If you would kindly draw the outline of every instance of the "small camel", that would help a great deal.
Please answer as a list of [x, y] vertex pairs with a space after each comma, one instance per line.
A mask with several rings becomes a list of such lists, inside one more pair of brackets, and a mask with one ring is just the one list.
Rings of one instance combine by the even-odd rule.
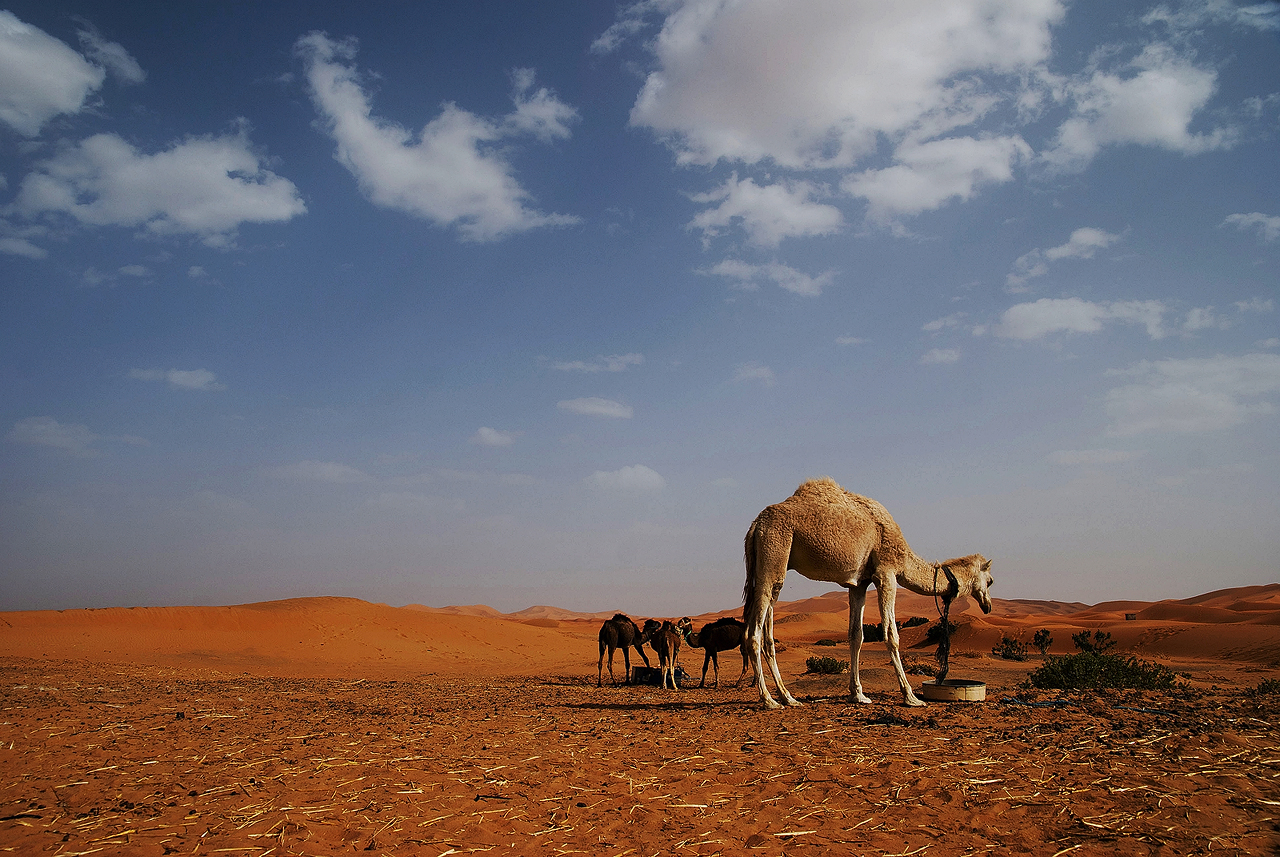
[[745, 623], [733, 617], [725, 617], [705, 625], [696, 634], [692, 630], [692, 622], [687, 616], [675, 624], [684, 636], [685, 641], [690, 647], [705, 649], [700, 688], [705, 687], [705, 677], [709, 665], [714, 665], [715, 687], [718, 688], [718, 652], [738, 649], [742, 656], [742, 670], [733, 687], [738, 687], [747, 670], [749, 661], [745, 640]]
[[762, 663], [764, 655], [778, 691], [787, 706], [801, 705], [785, 688], [777, 663], [773, 632], [774, 607], [789, 568], [808, 578], [838, 584], [849, 591], [850, 696], [859, 703], [871, 703], [862, 688], [859, 675], [860, 648], [863, 641], [862, 618], [868, 586], [876, 585], [886, 645], [907, 706], [924, 706], [910, 688], [901, 659], [895, 613], [896, 586], [901, 585], [916, 593], [950, 598], [973, 596], [986, 614], [992, 610], [990, 562], [978, 553], [933, 564], [922, 559], [911, 550], [889, 512], [875, 500], [845, 491], [829, 477], [803, 482], [788, 500], [766, 507], [751, 524], [744, 541], [746, 576], [744, 594], [747, 647], [761, 700], [767, 708], [780, 708], [766, 687]]
[[656, 620], [648, 620], [642, 632], [626, 614], [618, 613], [604, 622], [599, 633], [599, 643], [600, 659], [598, 665], [598, 687], [602, 685], [602, 673], [606, 647], [608, 651], [608, 665], [613, 685], [617, 685], [613, 669], [614, 653], [616, 649], [622, 649], [625, 667], [624, 678], [626, 682], [630, 682], [631, 672], [628, 648], [634, 646], [647, 667], [649, 662], [643, 648], [643, 643], [648, 642], [660, 625]]
[[680, 690], [680, 686], [675, 677], [675, 672], [678, 665], [678, 655], [682, 636], [680, 631], [670, 620], [665, 620], [652, 636], [651, 645], [659, 657], [661, 680], [661, 687]]

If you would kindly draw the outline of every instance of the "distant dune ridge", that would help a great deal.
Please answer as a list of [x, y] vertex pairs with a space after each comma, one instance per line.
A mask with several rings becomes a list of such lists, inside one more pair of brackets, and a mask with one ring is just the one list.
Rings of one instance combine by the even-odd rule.
[[[0, 613], [0, 656], [132, 663], [258, 675], [399, 678], [433, 674], [522, 675], [586, 673], [595, 668], [599, 623], [618, 611], [580, 612], [540, 605], [506, 615], [484, 605], [433, 608], [420, 605], [396, 607], [349, 598], [317, 597], [221, 607], [146, 607]], [[1082, 629], [1110, 632], [1121, 650], [1157, 656], [1250, 662], [1262, 667], [1280, 668], [1280, 583], [1220, 590], [1185, 599], [1153, 602], [1121, 601], [1090, 605], [1048, 601], [995, 599], [993, 612], [985, 616], [968, 598], [954, 605], [951, 615], [960, 627], [953, 639], [959, 649], [985, 653], [1006, 634], [1028, 642], [1037, 629], [1046, 628], [1054, 635], [1053, 653], [1072, 652], [1070, 636]], [[777, 605], [777, 637], [796, 647], [845, 636], [848, 604], [844, 590]], [[900, 621], [916, 615], [936, 621], [938, 605], [930, 598], [900, 591], [896, 610]], [[923, 649], [924, 626], [903, 631], [904, 647]], [[738, 608], [693, 617], [695, 628], [724, 615], [741, 615]], [[878, 623], [878, 605], [872, 589], [863, 621]], [[869, 658], [876, 658], [876, 644], [870, 644]]]

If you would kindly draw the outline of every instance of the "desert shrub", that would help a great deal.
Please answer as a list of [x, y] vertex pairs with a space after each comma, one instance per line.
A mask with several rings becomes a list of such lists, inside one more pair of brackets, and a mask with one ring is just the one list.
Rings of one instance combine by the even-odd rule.
[[911, 617], [901, 624], [901, 628], [909, 628], [928, 624], [929, 620], [925, 617]]
[[937, 666], [924, 662], [913, 659], [909, 659], [904, 665], [904, 669], [907, 674], [914, 675], [936, 676], [939, 670]]
[[833, 639], [821, 639], [816, 642], [816, 645], [821, 646], [836, 646], [841, 645], [844, 641]]
[[992, 654], [1006, 660], [1025, 661], [1027, 654], [1027, 644], [1018, 639], [1003, 635], [1000, 644], [992, 648]]
[[839, 674], [848, 670], [849, 662], [829, 657], [809, 657], [806, 662], [808, 672], [818, 674]]
[[1045, 655], [1053, 642], [1052, 634], [1046, 629], [1040, 629], [1035, 634], [1032, 641], [1033, 645], [1037, 648], [1041, 655]]
[[1049, 658], [1043, 665], [1028, 676], [1027, 686], [1038, 688], [1083, 689], [1114, 688], [1149, 689], [1171, 689], [1179, 686], [1177, 673], [1167, 667], [1131, 656], [1127, 657], [1091, 651], [1082, 651], [1076, 654]]
[[1264, 679], [1257, 687], [1250, 690], [1250, 694], [1256, 696], [1280, 696], [1280, 680], [1274, 679]]
[[1110, 633], [1097, 630], [1091, 635], [1087, 630], [1072, 635], [1072, 641], [1078, 651], [1082, 653], [1103, 654], [1116, 645], [1112, 639]]
[[863, 638], [864, 642], [884, 642], [884, 630], [882, 624], [863, 624]]

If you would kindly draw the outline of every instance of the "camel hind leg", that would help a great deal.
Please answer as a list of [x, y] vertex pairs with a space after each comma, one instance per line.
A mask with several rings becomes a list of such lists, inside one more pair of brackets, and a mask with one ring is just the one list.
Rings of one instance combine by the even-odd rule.
[[869, 704], [873, 701], [865, 694], [860, 679], [860, 651], [864, 640], [863, 625], [863, 616], [867, 591], [866, 585], [849, 587], [849, 622], [848, 639], [850, 654], [850, 696], [858, 703]]
[[777, 665], [773, 634], [773, 607], [785, 579], [790, 553], [792, 536], [790, 530], [772, 528], [763, 512], [753, 523], [746, 536], [744, 548], [747, 576], [744, 594], [745, 643], [755, 675], [757, 692], [767, 709], [783, 707], [770, 694], [766, 685], [764, 663], [766, 659], [779, 694], [787, 705], [801, 704], [786, 690]]

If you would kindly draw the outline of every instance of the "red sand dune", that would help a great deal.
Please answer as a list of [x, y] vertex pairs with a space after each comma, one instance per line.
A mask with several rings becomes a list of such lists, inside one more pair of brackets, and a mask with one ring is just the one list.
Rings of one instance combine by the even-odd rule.
[[[223, 607], [114, 608], [0, 613], [0, 655], [176, 666], [263, 675], [391, 677], [432, 673], [501, 675], [582, 674], [596, 667], [598, 623], [616, 611], [581, 613], [542, 605], [506, 615], [484, 606], [432, 608], [416, 605], [400, 608], [348, 598], [319, 597]], [[985, 654], [1007, 634], [1028, 642], [1037, 629], [1047, 628], [1055, 638], [1051, 652], [1072, 652], [1071, 635], [1083, 629], [1110, 632], [1121, 650], [1159, 657], [1234, 661], [1280, 667], [1280, 583], [1218, 591], [1187, 599], [1152, 602], [1124, 601], [1090, 606], [1043, 601], [995, 600], [993, 612], [985, 616], [969, 598], [954, 604], [951, 615], [959, 627], [953, 642], [958, 649]], [[778, 605], [776, 633], [781, 643], [802, 644], [844, 637], [847, 626], [847, 595], [839, 591]], [[936, 621], [938, 605], [932, 598], [899, 591], [897, 619], [921, 616]], [[922, 650], [926, 626], [903, 630], [904, 647]], [[880, 621], [873, 589], [863, 618], [868, 624]], [[737, 609], [694, 617], [695, 628], [721, 615], [740, 614]]]

